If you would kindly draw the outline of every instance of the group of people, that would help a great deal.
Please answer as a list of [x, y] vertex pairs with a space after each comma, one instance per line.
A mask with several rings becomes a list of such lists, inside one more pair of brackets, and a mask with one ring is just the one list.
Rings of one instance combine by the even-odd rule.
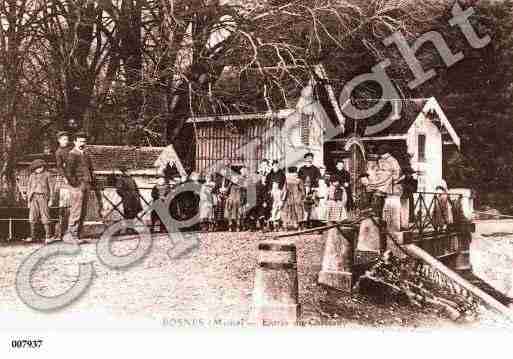
[[[226, 163], [215, 171], [201, 175], [196, 172], [177, 178], [161, 177], [151, 192], [152, 201], [164, 201], [170, 198], [169, 213], [175, 221], [186, 221], [199, 218], [199, 229], [206, 231], [229, 231], [258, 230], [271, 231], [304, 229], [319, 224], [330, 224], [345, 221], [357, 210], [371, 210], [377, 217], [382, 217], [386, 195], [399, 193], [409, 209], [409, 221], [413, 221], [413, 195], [417, 190], [417, 182], [410, 167], [403, 169], [384, 145], [378, 152], [378, 164], [375, 169], [369, 168], [359, 179], [358, 202], [353, 197], [351, 177], [342, 159], [336, 159], [333, 172], [327, 174], [325, 166], [314, 166], [314, 154], [306, 153], [302, 167], [291, 166], [284, 170], [278, 161], [262, 160], [256, 173], [250, 173], [246, 166], [235, 168]], [[71, 243], [80, 243], [80, 233], [86, 212], [90, 191], [96, 193], [100, 218], [102, 210], [102, 200], [96, 181], [91, 160], [84, 150], [87, 142], [86, 133], [76, 133], [70, 147], [70, 133], [60, 131], [57, 135], [58, 148], [55, 154], [58, 174], [55, 186], [51, 186], [50, 175], [43, 160], [35, 160], [32, 164], [27, 189], [27, 198], [29, 206], [30, 241], [35, 238], [37, 222], [43, 223], [46, 243], [61, 239]], [[116, 183], [117, 192], [122, 199], [125, 219], [135, 219], [143, 210], [136, 182], [121, 169], [122, 174]], [[59, 209], [59, 217], [53, 237], [51, 234], [49, 206], [54, 199]], [[153, 210], [150, 225], [151, 231], [166, 231], [164, 220]], [[195, 226], [198, 221], [192, 221], [191, 226]]]
[[[163, 179], [153, 188], [152, 195], [153, 200], [161, 200], [171, 193], [173, 198], [170, 207], [170, 214], [176, 220], [185, 220], [199, 214], [200, 229], [204, 231], [281, 230], [296, 230], [309, 227], [316, 223], [340, 222], [346, 220], [354, 206], [352, 195], [350, 173], [345, 169], [343, 160], [337, 161], [335, 170], [329, 176], [324, 167], [318, 167], [313, 164], [314, 155], [308, 152], [304, 157], [304, 165], [299, 168], [292, 166], [285, 171], [276, 159], [271, 163], [267, 160], [263, 159], [256, 174], [251, 174], [245, 165], [234, 169], [228, 162], [215, 172], [205, 174], [202, 179], [199, 173], [193, 171], [188, 178], [179, 178], [169, 181]], [[152, 215], [151, 229], [156, 230], [160, 221], [155, 211]], [[160, 230], [164, 229], [160, 222]]]

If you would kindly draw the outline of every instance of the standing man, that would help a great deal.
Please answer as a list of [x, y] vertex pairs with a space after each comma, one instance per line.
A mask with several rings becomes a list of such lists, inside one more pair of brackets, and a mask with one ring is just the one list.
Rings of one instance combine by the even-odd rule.
[[354, 203], [352, 194], [351, 181], [351, 177], [350, 172], [346, 170], [344, 160], [340, 159], [336, 161], [336, 167], [332, 175], [333, 178], [336, 178], [340, 186], [344, 187], [347, 196], [346, 209], [348, 211], [354, 210]]
[[[84, 151], [87, 143], [87, 136], [84, 132], [80, 132], [75, 135], [73, 148], [69, 153], [65, 166], [65, 170], [66, 178], [70, 186], [70, 197], [71, 203], [69, 225], [66, 235], [64, 237], [64, 241], [79, 244], [81, 243], [79, 238], [81, 229], [87, 210], [88, 199], [90, 191], [94, 188], [96, 184], [91, 159]], [[102, 203], [100, 197], [98, 209], [101, 218]]]
[[[119, 168], [121, 175], [117, 178], [116, 185], [116, 190], [117, 194], [121, 197], [123, 206], [124, 219], [133, 221], [137, 217], [138, 213], [142, 211], [143, 209], [137, 184], [133, 178], [128, 174], [128, 170], [125, 165], [120, 165]], [[126, 233], [128, 234], [131, 230], [127, 228]], [[135, 222], [132, 223], [135, 225]]]
[[305, 212], [304, 221], [308, 229], [311, 225], [311, 217], [314, 204], [314, 196], [318, 188], [319, 180], [321, 176], [320, 170], [313, 164], [314, 157], [313, 153], [309, 152], [304, 155], [304, 160], [305, 164], [301, 167], [298, 173], [298, 177], [303, 182], [305, 191], [305, 206], [304, 204]]
[[[313, 153], [309, 152], [304, 155], [304, 160], [305, 164], [299, 169], [298, 176], [304, 183], [310, 182], [311, 188], [317, 188], [319, 179], [321, 175], [320, 171], [313, 163], [314, 157]], [[309, 181], [306, 180], [309, 178]]]
[[378, 168], [382, 175], [383, 179], [383, 183], [380, 190], [388, 194], [393, 194], [401, 191], [400, 190], [398, 184], [399, 178], [401, 177], [402, 171], [400, 166], [397, 160], [391, 153], [391, 148], [387, 144], [381, 145], [378, 150], [378, 154], [380, 157], [378, 161]]
[[56, 205], [58, 206], [59, 216], [58, 222], [56, 223], [55, 234], [56, 240], [62, 240], [65, 232], [66, 232], [69, 216], [70, 204], [70, 194], [68, 180], [67, 182], [65, 171], [65, 166], [69, 153], [71, 149], [69, 145], [69, 133], [65, 131], [61, 131], [57, 133], [57, 139], [59, 146], [55, 153], [56, 163], [58, 174], [55, 191], [57, 198]]

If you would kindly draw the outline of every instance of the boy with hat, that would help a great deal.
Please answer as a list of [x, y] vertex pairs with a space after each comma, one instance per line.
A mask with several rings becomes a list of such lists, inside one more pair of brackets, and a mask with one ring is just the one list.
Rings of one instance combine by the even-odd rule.
[[43, 224], [45, 232], [45, 243], [51, 242], [49, 220], [50, 222], [49, 209], [49, 203], [53, 195], [50, 183], [50, 173], [45, 170], [46, 164], [44, 160], [38, 159], [33, 161], [30, 167], [31, 173], [29, 177], [27, 189], [27, 198], [29, 206], [30, 237], [25, 240], [29, 243], [35, 239], [36, 225], [39, 221]]
[[59, 221], [56, 223], [55, 234], [56, 239], [62, 239], [66, 230], [69, 216], [70, 200], [70, 195], [68, 183], [65, 176], [65, 166], [69, 152], [71, 149], [69, 145], [69, 133], [66, 131], [61, 131], [57, 133], [57, 139], [59, 146], [55, 153], [56, 163], [58, 174], [55, 189], [55, 194], [58, 196], [56, 205], [59, 207]]

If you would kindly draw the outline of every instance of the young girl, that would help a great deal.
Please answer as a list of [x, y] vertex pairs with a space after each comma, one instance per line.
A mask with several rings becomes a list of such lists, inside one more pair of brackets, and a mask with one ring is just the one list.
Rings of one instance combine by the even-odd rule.
[[224, 228], [225, 216], [225, 204], [227, 195], [227, 191], [229, 190], [230, 183], [227, 171], [227, 169], [223, 167], [215, 176], [215, 186], [213, 192], [215, 196], [214, 214], [215, 218], [215, 230], [220, 230]]
[[327, 216], [328, 210], [327, 202], [329, 191], [329, 178], [327, 174], [326, 176], [325, 169], [321, 166], [321, 176], [319, 179], [318, 189], [316, 195], [317, 204], [316, 211], [316, 218], [320, 223], [326, 224], [327, 220]]
[[279, 223], [281, 219], [281, 212], [283, 205], [283, 192], [280, 188], [278, 182], [272, 182], [271, 195], [272, 201], [272, 205], [270, 221], [274, 230], [277, 231], [279, 230]]
[[225, 218], [228, 223], [229, 229], [231, 231], [239, 231], [241, 223], [243, 202], [242, 196], [243, 189], [240, 182], [240, 176], [235, 175], [231, 179], [231, 184], [228, 189], [225, 207]]
[[330, 223], [336, 223], [344, 221], [348, 218], [347, 213], [346, 207], [347, 201], [347, 194], [343, 184], [342, 185], [336, 177], [331, 181], [328, 193], [327, 207], [327, 221]]
[[298, 178], [296, 167], [289, 167], [288, 173], [282, 197], [284, 200], [282, 215], [283, 223], [284, 228], [288, 230], [295, 230], [299, 229], [300, 222], [303, 220], [304, 212], [304, 207], [303, 203], [305, 195], [305, 189], [302, 180]]
[[214, 227], [214, 198], [213, 191], [215, 184], [210, 173], [205, 178], [205, 183], [201, 187], [200, 194], [200, 198], [199, 211], [201, 227], [202, 231], [213, 231]]

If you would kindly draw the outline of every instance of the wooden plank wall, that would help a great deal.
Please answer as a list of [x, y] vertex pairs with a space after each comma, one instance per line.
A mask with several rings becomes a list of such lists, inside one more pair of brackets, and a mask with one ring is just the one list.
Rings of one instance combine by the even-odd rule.
[[[196, 127], [196, 135], [197, 141], [195, 157], [195, 171], [205, 173], [208, 169], [213, 167], [216, 163], [228, 160], [235, 165], [245, 164], [251, 172], [255, 172], [260, 161], [265, 158], [270, 160], [283, 158], [284, 148], [280, 133], [283, 120], [275, 120], [273, 124], [267, 119], [254, 119], [256, 120], [238, 121], [228, 124], [221, 121], [197, 124]], [[248, 143], [254, 143], [250, 147]]]

